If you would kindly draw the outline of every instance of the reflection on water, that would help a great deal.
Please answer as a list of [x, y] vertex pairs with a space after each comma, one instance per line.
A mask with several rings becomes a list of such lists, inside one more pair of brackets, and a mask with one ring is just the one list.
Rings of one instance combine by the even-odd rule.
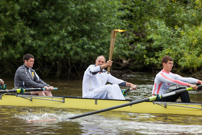
[[[106, 112], [101, 115], [93, 115], [73, 120], [69, 120], [66, 118], [80, 114], [85, 112], [82, 110], [72, 110], [43, 108], [21, 108], [13, 107], [13, 111], [10, 113], [15, 113], [12, 119], [18, 119], [22, 125], [20, 126], [26, 129], [23, 133], [35, 134], [39, 133], [44, 134], [66, 133], [67, 132], [70, 134], [82, 134], [86, 135], [93, 134], [191, 134], [198, 134], [202, 133], [202, 121], [200, 117], [192, 116], [167, 115], [157, 114], [140, 114], [128, 113]], [[51, 122], [45, 122], [27, 123], [27, 120], [34, 119], [48, 119], [51, 118], [55, 118], [58, 120]], [[8, 107], [3, 109], [9, 109]], [[43, 131], [43, 133], [40, 132]]]
[[[44, 108], [20, 107], [4, 106], [0, 106], [0, 133], [7, 134], [72, 134], [81, 134], [85, 135], [96, 134], [150, 134], [202, 134], [202, 118], [195, 116], [188, 116], [153, 114], [141, 114], [113, 112], [113, 111], [106, 112], [73, 120], [68, 120], [66, 118], [87, 112], [90, 110], [57, 109], [53, 108]], [[153, 86], [154, 74], [143, 73], [125, 74], [121, 74], [116, 73], [116, 76], [127, 81], [134, 83], [138, 85], [138, 90], [133, 91], [127, 94], [126, 98], [135, 99], [141, 99], [150, 96]], [[47, 78], [43, 80], [59, 89], [53, 92], [54, 96], [55, 95], [81, 96], [81, 88], [82, 80], [71, 80]], [[4, 78], [8, 89], [13, 88], [13, 78]], [[202, 102], [201, 95], [191, 94], [190, 96], [192, 101]], [[53, 119], [53, 118], [57, 121], [45, 122], [40, 122], [30, 123], [26, 121], [31, 120]]]

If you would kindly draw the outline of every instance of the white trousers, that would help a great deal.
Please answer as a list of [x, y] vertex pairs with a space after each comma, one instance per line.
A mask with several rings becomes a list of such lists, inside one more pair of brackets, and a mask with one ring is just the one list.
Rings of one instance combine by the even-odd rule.
[[118, 84], [112, 84], [114, 85], [108, 84], [107, 85], [97, 88], [94, 89], [91, 93], [86, 96], [86, 98], [90, 98], [105, 99], [114, 99], [125, 100], [125, 99]]

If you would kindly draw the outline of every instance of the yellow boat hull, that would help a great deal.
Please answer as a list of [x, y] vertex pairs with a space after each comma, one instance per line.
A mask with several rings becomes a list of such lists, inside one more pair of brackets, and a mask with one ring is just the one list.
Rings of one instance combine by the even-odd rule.
[[[63, 108], [84, 109], [94, 110], [98, 110], [107, 108], [127, 103], [131, 102], [128, 100], [123, 101], [121, 100], [112, 100], [92, 99], [86, 99], [74, 97], [42, 97], [38, 96], [22, 95], [24, 96], [16, 95], [2, 95], [1, 99], [0, 100], [0, 105], [3, 106], [18, 106], [39, 107], [46, 107]], [[154, 113], [169, 114], [173, 114], [194, 115], [202, 115], [202, 104], [200, 103], [184, 103], [158, 102], [142, 102], [144, 103], [140, 103], [129, 106], [124, 107], [117, 109], [113, 111], [118, 111], [136, 113]]]

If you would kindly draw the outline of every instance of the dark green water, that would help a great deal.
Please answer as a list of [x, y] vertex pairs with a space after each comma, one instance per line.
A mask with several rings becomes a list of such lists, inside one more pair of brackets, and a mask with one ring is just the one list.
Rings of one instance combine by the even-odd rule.
[[[64, 119], [72, 116], [86, 112], [86, 110], [59, 109], [51, 108], [16, 107], [10, 106], [0, 106], [0, 134], [29, 134], [48, 135], [53, 134], [64, 135], [78, 135], [111, 134], [119, 135], [126, 134], [124, 135], [143, 134], [176, 134], [182, 135], [197, 134], [202, 134], [202, 118], [195, 116], [188, 116], [153, 114], [118, 113], [113, 111], [108, 112], [73, 120]], [[143, 73], [123, 74], [121, 75], [116, 73], [115, 75], [122, 79], [129, 81], [138, 85], [138, 90], [132, 92], [127, 95], [126, 98], [138, 99], [142, 99], [151, 94], [151, 91], [153, 86], [154, 74]], [[47, 78], [43, 80], [52, 85], [59, 88], [57, 89], [59, 90], [53, 91], [53, 95], [81, 96], [81, 88], [82, 80], [71, 80], [61, 79]], [[42, 122], [30, 123], [26, 121], [36, 119], [49, 119], [51, 118], [56, 118], [58, 121], [50, 122]], [[13, 88], [13, 77], [5, 77], [4, 80], [7, 85], [7, 88]], [[202, 101], [200, 92], [199, 94], [190, 93], [191, 101]]]

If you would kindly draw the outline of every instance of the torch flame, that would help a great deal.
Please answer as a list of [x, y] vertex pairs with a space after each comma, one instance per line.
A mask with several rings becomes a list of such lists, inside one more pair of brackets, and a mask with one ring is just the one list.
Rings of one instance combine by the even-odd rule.
[[116, 29], [113, 31], [122, 32], [127, 31], [125, 30]]

